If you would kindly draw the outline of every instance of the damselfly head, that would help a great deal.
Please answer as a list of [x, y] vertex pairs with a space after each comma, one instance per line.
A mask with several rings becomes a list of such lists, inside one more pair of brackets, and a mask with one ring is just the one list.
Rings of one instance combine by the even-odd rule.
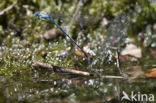
[[34, 15], [39, 17], [40, 13], [41, 12], [35, 12], [35, 14]]
[[50, 17], [50, 15], [46, 13], [35, 12], [37, 13], [33, 14], [38, 17], [40, 18], [38, 19], [44, 20], [48, 20]]

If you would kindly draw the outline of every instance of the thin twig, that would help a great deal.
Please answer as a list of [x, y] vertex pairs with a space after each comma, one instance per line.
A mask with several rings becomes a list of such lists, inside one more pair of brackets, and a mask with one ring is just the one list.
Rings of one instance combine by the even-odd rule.
[[93, 76], [93, 74], [87, 72], [79, 71], [77, 70], [64, 68], [56, 66], [51, 65], [46, 63], [35, 61], [33, 63], [34, 68], [35, 67], [37, 67], [45, 69], [58, 73], [64, 73], [77, 75], [88, 76]]
[[119, 53], [119, 49], [116, 47], [109, 47], [112, 49], [116, 50], [116, 57], [115, 55], [116, 59], [117, 67], [121, 75], [126, 78], [129, 76], [123, 72], [120, 65]]
[[120, 73], [122, 76], [127, 78], [129, 76], [123, 72], [120, 65], [119, 52], [118, 47], [116, 50], [116, 54], [117, 66], [118, 70], [119, 68]]
[[116, 50], [116, 59], [117, 67], [119, 70], [121, 75], [122, 73], [123, 75], [122, 69], [121, 71], [120, 65], [119, 54], [118, 47]]
[[17, 3], [18, 0], [16, 0], [13, 4], [4, 9], [5, 10], [0, 11], [0, 15], [2, 15], [13, 8]]
[[101, 76], [102, 78], [106, 78], [119, 79], [124, 79], [124, 77], [122, 76], [116, 76], [106, 75], [105, 76]]
[[51, 64], [44, 63], [42, 62], [34, 61], [33, 63], [33, 67], [38, 68], [46, 69], [52, 71], [52, 72], [61, 73], [70, 74], [74, 75], [89, 76], [95, 77], [106, 78], [118, 79], [122, 79], [125, 77], [119, 76], [113, 76], [109, 75], [101, 76], [97, 75], [87, 72], [77, 70], [65, 68], [60, 67], [51, 65]]

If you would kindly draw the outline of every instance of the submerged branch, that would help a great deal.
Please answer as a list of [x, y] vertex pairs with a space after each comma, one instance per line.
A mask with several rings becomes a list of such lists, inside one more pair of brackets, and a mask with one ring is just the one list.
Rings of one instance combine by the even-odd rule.
[[63, 73], [75, 75], [86, 76], [98, 77], [103, 78], [111, 78], [118, 79], [122, 79], [125, 77], [119, 76], [115, 76], [107, 75], [103, 76], [95, 75], [91, 73], [77, 70], [65, 68], [60, 67], [51, 65], [51, 64], [44, 63], [42, 62], [34, 61], [33, 63], [33, 67], [38, 68], [46, 69], [53, 72], [59, 73]]
[[64, 73], [76, 75], [89, 76], [93, 76], [93, 74], [87, 72], [75, 70], [73, 69], [69, 69], [56, 66], [54, 66], [50, 64], [45, 63], [36, 61], [34, 61], [33, 66], [36, 67], [42, 68], [45, 69], [58, 73]]

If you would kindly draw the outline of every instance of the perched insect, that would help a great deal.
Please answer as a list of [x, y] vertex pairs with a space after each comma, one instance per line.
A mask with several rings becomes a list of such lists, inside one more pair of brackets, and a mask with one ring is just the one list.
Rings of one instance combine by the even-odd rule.
[[39, 12], [35, 12], [37, 13], [33, 14], [42, 20], [49, 20], [53, 23], [66, 35], [71, 41], [75, 43], [75, 45], [77, 45], [80, 50], [84, 53], [84, 55], [88, 61], [89, 64], [91, 64], [91, 60], [84, 51], [79, 45], [76, 41], [73, 41], [75, 40], [71, 37], [70, 36], [70, 35], [65, 32], [53, 19], [54, 18], [50, 17], [50, 15], [46, 13], [47, 14], [42, 14]]

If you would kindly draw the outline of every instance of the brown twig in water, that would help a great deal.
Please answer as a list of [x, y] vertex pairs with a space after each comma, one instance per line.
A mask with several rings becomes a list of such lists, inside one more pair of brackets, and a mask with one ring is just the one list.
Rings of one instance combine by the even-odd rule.
[[107, 75], [103, 76], [95, 75], [91, 73], [77, 70], [64, 68], [56, 66], [54, 66], [50, 64], [45, 63], [36, 61], [33, 62], [33, 67], [38, 68], [46, 69], [57, 73], [64, 73], [76, 75], [87, 76], [97, 77], [104, 78], [111, 78], [118, 79], [122, 79], [125, 77], [119, 76], [113, 76]]
[[64, 68], [56, 66], [51, 65], [49, 64], [36, 61], [34, 61], [33, 64], [34, 67], [37, 67], [45, 69], [58, 73], [66, 73], [76, 75], [89, 76], [93, 76], [93, 74], [86, 72], [76, 70]]
[[18, 0], [15, 1], [15, 2], [6, 8], [4, 10], [0, 11], [0, 15], [2, 15], [6, 12], [10, 10], [16, 5]]

